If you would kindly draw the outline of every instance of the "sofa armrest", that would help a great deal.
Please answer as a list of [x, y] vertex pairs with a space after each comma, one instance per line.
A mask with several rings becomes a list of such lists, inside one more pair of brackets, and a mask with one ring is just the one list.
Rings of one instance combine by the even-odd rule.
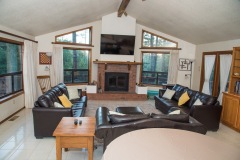
[[34, 132], [36, 138], [49, 137], [51, 137], [53, 133], [53, 132], [59, 123], [63, 116], [64, 117], [72, 117], [72, 115], [71, 108], [48, 108], [34, 107], [32, 110], [33, 114]]
[[166, 90], [167, 89], [159, 89], [159, 97], [162, 97]]
[[191, 108], [190, 115], [201, 123], [205, 125], [205, 127], [209, 130], [211, 130], [215, 131], [219, 129], [220, 118], [221, 116], [222, 106], [220, 105], [200, 105], [198, 106], [192, 106]]
[[96, 116], [95, 114], [96, 122], [96, 129], [95, 136], [102, 139], [102, 137], [103, 139], [107, 131], [110, 127], [111, 125], [109, 121], [110, 121], [108, 117], [109, 111], [110, 110], [106, 107], [99, 107], [96, 111]]

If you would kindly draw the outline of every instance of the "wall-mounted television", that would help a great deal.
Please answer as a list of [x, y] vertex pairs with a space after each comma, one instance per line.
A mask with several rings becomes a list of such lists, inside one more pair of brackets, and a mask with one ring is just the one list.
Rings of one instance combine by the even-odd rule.
[[134, 54], [135, 36], [127, 35], [119, 35], [105, 34], [101, 34], [101, 44], [100, 53], [103, 54], [121, 55], [134, 55]]

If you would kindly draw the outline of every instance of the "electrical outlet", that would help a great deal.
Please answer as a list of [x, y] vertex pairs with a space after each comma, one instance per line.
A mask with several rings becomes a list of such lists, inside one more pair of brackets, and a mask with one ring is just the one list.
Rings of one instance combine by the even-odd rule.
[[13, 104], [15, 104], [15, 100], [13, 100]]

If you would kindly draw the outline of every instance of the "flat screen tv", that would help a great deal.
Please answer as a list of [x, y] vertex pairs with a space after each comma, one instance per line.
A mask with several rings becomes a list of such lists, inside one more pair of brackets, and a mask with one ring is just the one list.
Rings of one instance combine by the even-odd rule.
[[121, 55], [134, 55], [134, 54], [135, 36], [125, 35], [117, 35], [105, 34], [101, 34], [101, 49], [100, 53], [103, 54]]

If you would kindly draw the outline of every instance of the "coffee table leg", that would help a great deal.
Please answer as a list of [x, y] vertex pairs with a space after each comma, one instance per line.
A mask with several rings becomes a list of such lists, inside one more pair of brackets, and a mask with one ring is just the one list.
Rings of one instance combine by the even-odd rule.
[[89, 137], [88, 140], [88, 160], [93, 160], [93, 140], [94, 138], [93, 137]]
[[60, 137], [56, 137], [56, 159], [58, 160], [62, 160], [62, 150], [60, 142]]

